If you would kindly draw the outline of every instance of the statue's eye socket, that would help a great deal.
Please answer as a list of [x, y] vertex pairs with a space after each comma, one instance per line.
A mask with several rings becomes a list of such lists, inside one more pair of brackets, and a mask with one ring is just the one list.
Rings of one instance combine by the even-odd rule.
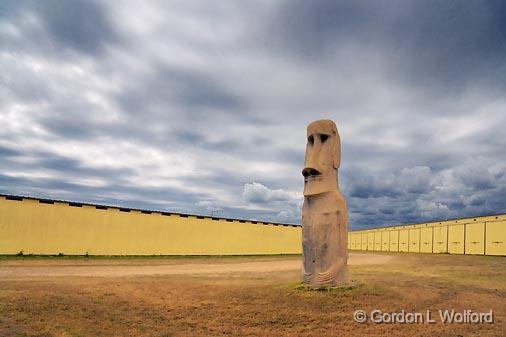
[[327, 140], [329, 136], [324, 134], [322, 134], [320, 135], [321, 143], [323, 143]]
[[308, 137], [308, 141], [312, 146], [314, 143], [314, 139], [313, 135], [312, 135]]

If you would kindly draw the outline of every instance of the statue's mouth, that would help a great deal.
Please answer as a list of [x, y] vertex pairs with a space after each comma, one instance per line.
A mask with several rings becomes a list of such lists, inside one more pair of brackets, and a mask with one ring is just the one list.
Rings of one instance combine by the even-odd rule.
[[304, 180], [307, 181], [319, 178], [320, 176], [321, 178], [321, 172], [316, 169], [309, 167], [307, 167], [302, 170], [302, 175], [304, 176]]

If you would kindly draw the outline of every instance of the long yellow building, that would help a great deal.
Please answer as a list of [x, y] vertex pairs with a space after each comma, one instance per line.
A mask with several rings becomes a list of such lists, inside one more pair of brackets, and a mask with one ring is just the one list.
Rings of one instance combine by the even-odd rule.
[[[273, 254], [301, 254], [301, 227], [296, 225], [202, 216], [80, 203], [6, 195], [0, 195], [0, 254], [83, 255], [238, 255]], [[348, 246], [350, 250], [396, 252], [498, 255], [506, 256], [506, 214], [416, 224], [395, 226], [348, 232]]]
[[499, 255], [506, 256], [506, 214], [485, 216], [416, 224], [394, 226], [348, 232], [348, 246], [350, 250], [396, 252], [431, 253], [465, 254], [470, 255]]
[[5, 195], [0, 195], [0, 254], [24, 254], [107, 255], [233, 255], [268, 254], [301, 254], [300, 227], [293, 225], [201, 216], [125, 208]]

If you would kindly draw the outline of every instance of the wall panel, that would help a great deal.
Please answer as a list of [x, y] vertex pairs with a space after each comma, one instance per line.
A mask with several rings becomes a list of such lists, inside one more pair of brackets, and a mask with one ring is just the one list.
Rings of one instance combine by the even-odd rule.
[[362, 232], [361, 237], [361, 250], [367, 250], [368, 244], [368, 232]]
[[485, 251], [485, 222], [479, 222], [477, 223], [470, 223], [465, 225], [465, 254], [474, 254], [483, 255]]
[[465, 235], [464, 224], [460, 225], [448, 225], [448, 252], [451, 254], [464, 254], [465, 244]]
[[389, 236], [390, 241], [389, 250], [391, 252], [398, 252], [399, 250], [399, 230], [390, 230], [389, 233], [390, 233]]
[[381, 232], [381, 239], [382, 243], [381, 244], [381, 251], [389, 251], [390, 238], [390, 234], [389, 231], [385, 230]]
[[374, 250], [374, 240], [375, 236], [374, 231], [369, 231], [367, 234], [367, 250], [372, 251]]
[[492, 221], [486, 223], [486, 232], [485, 237], [486, 241], [485, 252], [486, 255], [501, 255], [506, 256], [506, 219], [502, 221]]
[[448, 253], [448, 226], [446, 225], [437, 225], [437, 226], [433, 228], [433, 252], [436, 253]]
[[399, 230], [399, 252], [408, 252], [409, 250], [409, 229], [403, 229]]
[[418, 253], [420, 252], [420, 228], [411, 228], [413, 229], [409, 229], [409, 252], [413, 252]]
[[382, 244], [381, 237], [381, 232], [380, 230], [376, 230], [374, 233], [374, 250], [377, 251], [381, 251], [381, 242]]
[[355, 249], [360, 250], [362, 249], [362, 233], [358, 232], [356, 232], [355, 235]]
[[433, 251], [433, 228], [431, 227], [420, 228], [420, 252], [425, 253], [432, 253]]

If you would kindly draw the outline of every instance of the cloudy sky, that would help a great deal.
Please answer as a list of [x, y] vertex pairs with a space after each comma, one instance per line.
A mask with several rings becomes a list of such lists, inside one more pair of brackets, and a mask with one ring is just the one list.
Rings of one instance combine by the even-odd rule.
[[356, 228], [506, 212], [506, 1], [236, 1], [8, 1], [0, 1], [0, 193], [15, 194], [164, 210], [293, 223], [299, 223], [306, 124], [316, 119], [329, 118], [336, 121], [342, 140], [342, 164], [339, 174], [341, 187], [348, 201], [351, 228]]

